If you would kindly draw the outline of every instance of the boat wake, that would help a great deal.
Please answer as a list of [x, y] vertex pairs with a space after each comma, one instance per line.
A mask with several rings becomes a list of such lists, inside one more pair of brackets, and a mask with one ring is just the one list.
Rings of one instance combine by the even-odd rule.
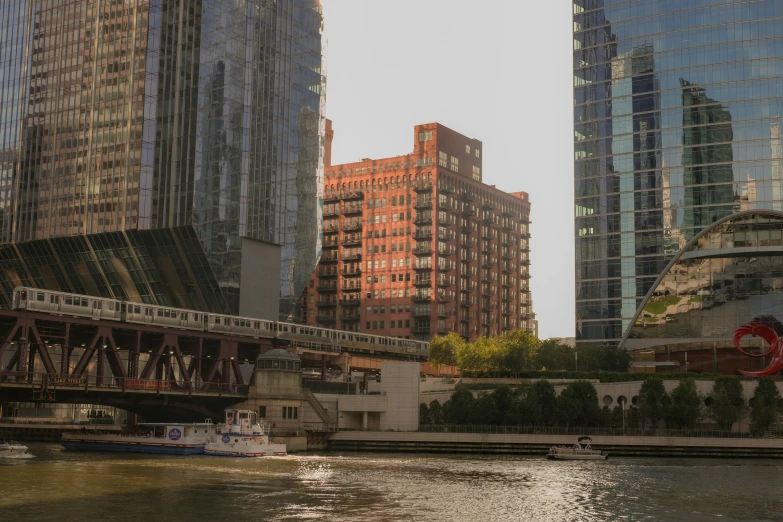
[[4, 455], [0, 455], [0, 459], [1, 458], [8, 460], [25, 460], [35, 458], [35, 455], [34, 455], [30, 453], [23, 453], [25, 454]]

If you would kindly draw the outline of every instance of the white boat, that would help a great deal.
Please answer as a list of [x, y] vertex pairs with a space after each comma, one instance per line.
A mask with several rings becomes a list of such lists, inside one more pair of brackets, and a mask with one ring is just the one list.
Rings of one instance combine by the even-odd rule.
[[68, 450], [114, 452], [152, 453], [181, 455], [202, 454], [209, 434], [214, 432], [214, 425], [209, 421], [204, 423], [147, 423], [137, 425], [133, 433], [123, 434], [80, 431], [63, 433], [61, 440], [61, 445]]
[[591, 448], [592, 438], [585, 436], [579, 438], [575, 444], [571, 447], [559, 446], [552, 446], [546, 456], [551, 460], [607, 460], [609, 455], [605, 452]]
[[286, 456], [286, 445], [270, 443], [265, 426], [258, 422], [256, 413], [249, 410], [241, 410], [227, 409], [225, 413], [225, 422], [216, 424], [214, 432], [210, 434], [204, 448], [204, 455], [243, 457]]
[[0, 458], [17, 457], [25, 455], [29, 455], [28, 451], [28, 447], [17, 442], [13, 441], [8, 442], [3, 440], [0, 444]]

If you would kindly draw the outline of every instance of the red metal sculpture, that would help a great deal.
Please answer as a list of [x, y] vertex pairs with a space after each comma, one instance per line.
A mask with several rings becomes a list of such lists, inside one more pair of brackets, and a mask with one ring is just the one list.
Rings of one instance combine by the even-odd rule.
[[[740, 326], [735, 332], [733, 338], [735, 347], [742, 353], [751, 357], [758, 357], [771, 356], [771, 359], [767, 367], [760, 371], [756, 372], [751, 372], [739, 370], [741, 374], [753, 377], [759, 377], [771, 375], [783, 369], [783, 339], [779, 336], [783, 330], [783, 325], [773, 317], [769, 316], [762, 316], [754, 318], [753, 322]], [[740, 345], [740, 340], [748, 334], [760, 337], [769, 343], [769, 348], [766, 352], [758, 354], [750, 353], [746, 352]]]

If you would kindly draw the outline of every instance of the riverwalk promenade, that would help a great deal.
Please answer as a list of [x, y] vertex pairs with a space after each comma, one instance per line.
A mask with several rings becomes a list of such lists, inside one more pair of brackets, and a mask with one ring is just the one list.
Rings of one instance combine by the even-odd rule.
[[[513, 454], [522, 455], [544, 455], [552, 445], [571, 445], [576, 441], [577, 435], [501, 433], [476, 432], [466, 433], [407, 431], [398, 432], [374, 431], [341, 431], [330, 435], [329, 449], [338, 451], [457, 453]], [[757, 438], [737, 436], [730, 437], [631, 435], [591, 435], [594, 447], [609, 452], [610, 456], [638, 456], [783, 458], [783, 438]]]

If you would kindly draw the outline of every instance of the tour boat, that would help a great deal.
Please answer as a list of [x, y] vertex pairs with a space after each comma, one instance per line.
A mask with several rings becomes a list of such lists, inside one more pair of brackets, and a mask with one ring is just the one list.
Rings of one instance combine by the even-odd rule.
[[0, 444], [0, 458], [17, 457], [25, 455], [29, 455], [28, 451], [28, 447], [17, 442], [13, 441], [8, 442], [3, 440]]
[[[570, 448], [563, 446], [552, 446], [546, 456], [551, 460], [608, 460], [608, 453], [596, 449], [592, 449], [591, 444], [592, 440], [589, 436], [584, 436], [579, 438], [575, 444]], [[581, 443], [585, 442], [584, 447]]]
[[265, 426], [258, 422], [256, 413], [252, 411], [228, 409], [225, 413], [225, 422], [217, 424], [215, 429], [209, 436], [204, 448], [204, 455], [243, 457], [286, 456], [286, 445], [270, 443]]
[[61, 445], [68, 450], [91, 451], [148, 453], [183, 455], [204, 454], [204, 446], [210, 433], [214, 431], [214, 425], [209, 421], [204, 423], [150, 423], [138, 424], [132, 433], [123, 434], [80, 431], [63, 433], [61, 440]]

